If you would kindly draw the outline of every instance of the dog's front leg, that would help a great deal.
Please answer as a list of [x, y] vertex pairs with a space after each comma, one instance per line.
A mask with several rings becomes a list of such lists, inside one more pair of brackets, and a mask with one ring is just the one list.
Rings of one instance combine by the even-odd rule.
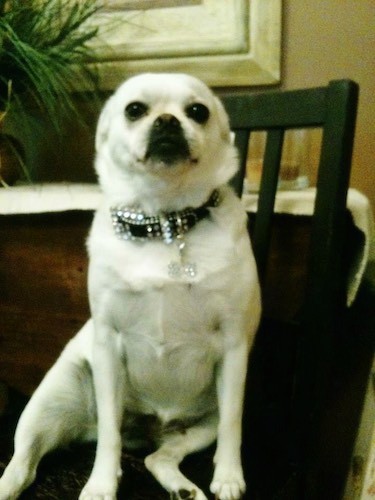
[[95, 322], [95, 336], [93, 344], [93, 357], [92, 366], [97, 408], [98, 428], [98, 441], [94, 466], [89, 479], [80, 496], [80, 500], [115, 500], [119, 479], [121, 475], [121, 425], [123, 416], [124, 396], [124, 383], [125, 379], [124, 368], [118, 346], [118, 333], [100, 320]]
[[217, 382], [218, 388], [219, 418], [217, 445], [214, 461], [215, 469], [213, 480], [211, 484], [211, 491], [219, 500], [237, 500], [242, 497], [246, 487], [243, 475], [241, 460], [242, 420], [243, 406], [249, 348], [249, 340], [245, 338], [238, 341], [235, 345], [227, 346], [226, 352], [218, 371], [218, 378]]

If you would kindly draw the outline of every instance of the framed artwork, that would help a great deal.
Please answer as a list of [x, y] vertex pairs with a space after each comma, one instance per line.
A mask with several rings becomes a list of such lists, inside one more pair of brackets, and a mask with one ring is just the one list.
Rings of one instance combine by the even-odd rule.
[[104, 0], [104, 6], [94, 17], [93, 21], [99, 28], [99, 35], [93, 46], [99, 58], [98, 68], [101, 87], [105, 89], [112, 89], [127, 77], [145, 71], [154, 71], [187, 72], [200, 78], [211, 86], [242, 86], [275, 84], [280, 81], [281, 15], [281, 0]]

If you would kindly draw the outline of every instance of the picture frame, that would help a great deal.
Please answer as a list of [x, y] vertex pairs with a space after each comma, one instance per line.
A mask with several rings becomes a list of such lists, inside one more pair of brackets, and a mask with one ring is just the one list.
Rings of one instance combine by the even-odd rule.
[[125, 78], [141, 72], [185, 72], [198, 77], [212, 87], [272, 85], [280, 83], [281, 23], [282, 0], [229, 0], [219, 2], [214, 0], [108, 0], [106, 6], [97, 13], [93, 20], [99, 28], [99, 35], [92, 47], [97, 55], [96, 68], [98, 72], [100, 88], [104, 90], [111, 90], [119, 85]]

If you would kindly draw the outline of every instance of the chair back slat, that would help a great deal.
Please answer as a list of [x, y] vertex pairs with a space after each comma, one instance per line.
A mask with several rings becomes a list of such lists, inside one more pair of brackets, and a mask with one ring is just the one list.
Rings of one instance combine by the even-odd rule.
[[263, 163], [263, 170], [261, 180], [256, 218], [253, 237], [253, 248], [258, 267], [258, 273], [262, 279], [264, 274], [269, 250], [271, 231], [271, 222], [274, 209], [275, 198], [278, 182], [281, 158], [284, 134], [284, 130], [279, 128], [269, 130], [267, 134], [266, 146]]
[[233, 188], [238, 196], [241, 197], [243, 191], [244, 181], [246, 174], [246, 169], [248, 149], [249, 142], [250, 136], [250, 129], [239, 129], [235, 131], [235, 137], [234, 142], [239, 154], [239, 167], [238, 171], [232, 179], [230, 183]]

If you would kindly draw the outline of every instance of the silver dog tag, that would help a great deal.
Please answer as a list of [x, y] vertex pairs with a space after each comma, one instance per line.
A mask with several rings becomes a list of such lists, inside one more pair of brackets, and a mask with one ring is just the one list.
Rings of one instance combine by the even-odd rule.
[[195, 278], [197, 274], [197, 264], [189, 262], [184, 262], [183, 249], [184, 251], [185, 243], [183, 236], [179, 235], [177, 240], [177, 244], [179, 255], [179, 261], [173, 261], [169, 263], [168, 268], [168, 273], [170, 277], [177, 278], [185, 277], [186, 278]]
[[176, 261], [172, 261], [168, 266], [168, 273], [170, 277], [177, 278], [182, 277], [191, 278], [195, 278], [197, 274], [197, 267], [195, 263], [180, 263]]

